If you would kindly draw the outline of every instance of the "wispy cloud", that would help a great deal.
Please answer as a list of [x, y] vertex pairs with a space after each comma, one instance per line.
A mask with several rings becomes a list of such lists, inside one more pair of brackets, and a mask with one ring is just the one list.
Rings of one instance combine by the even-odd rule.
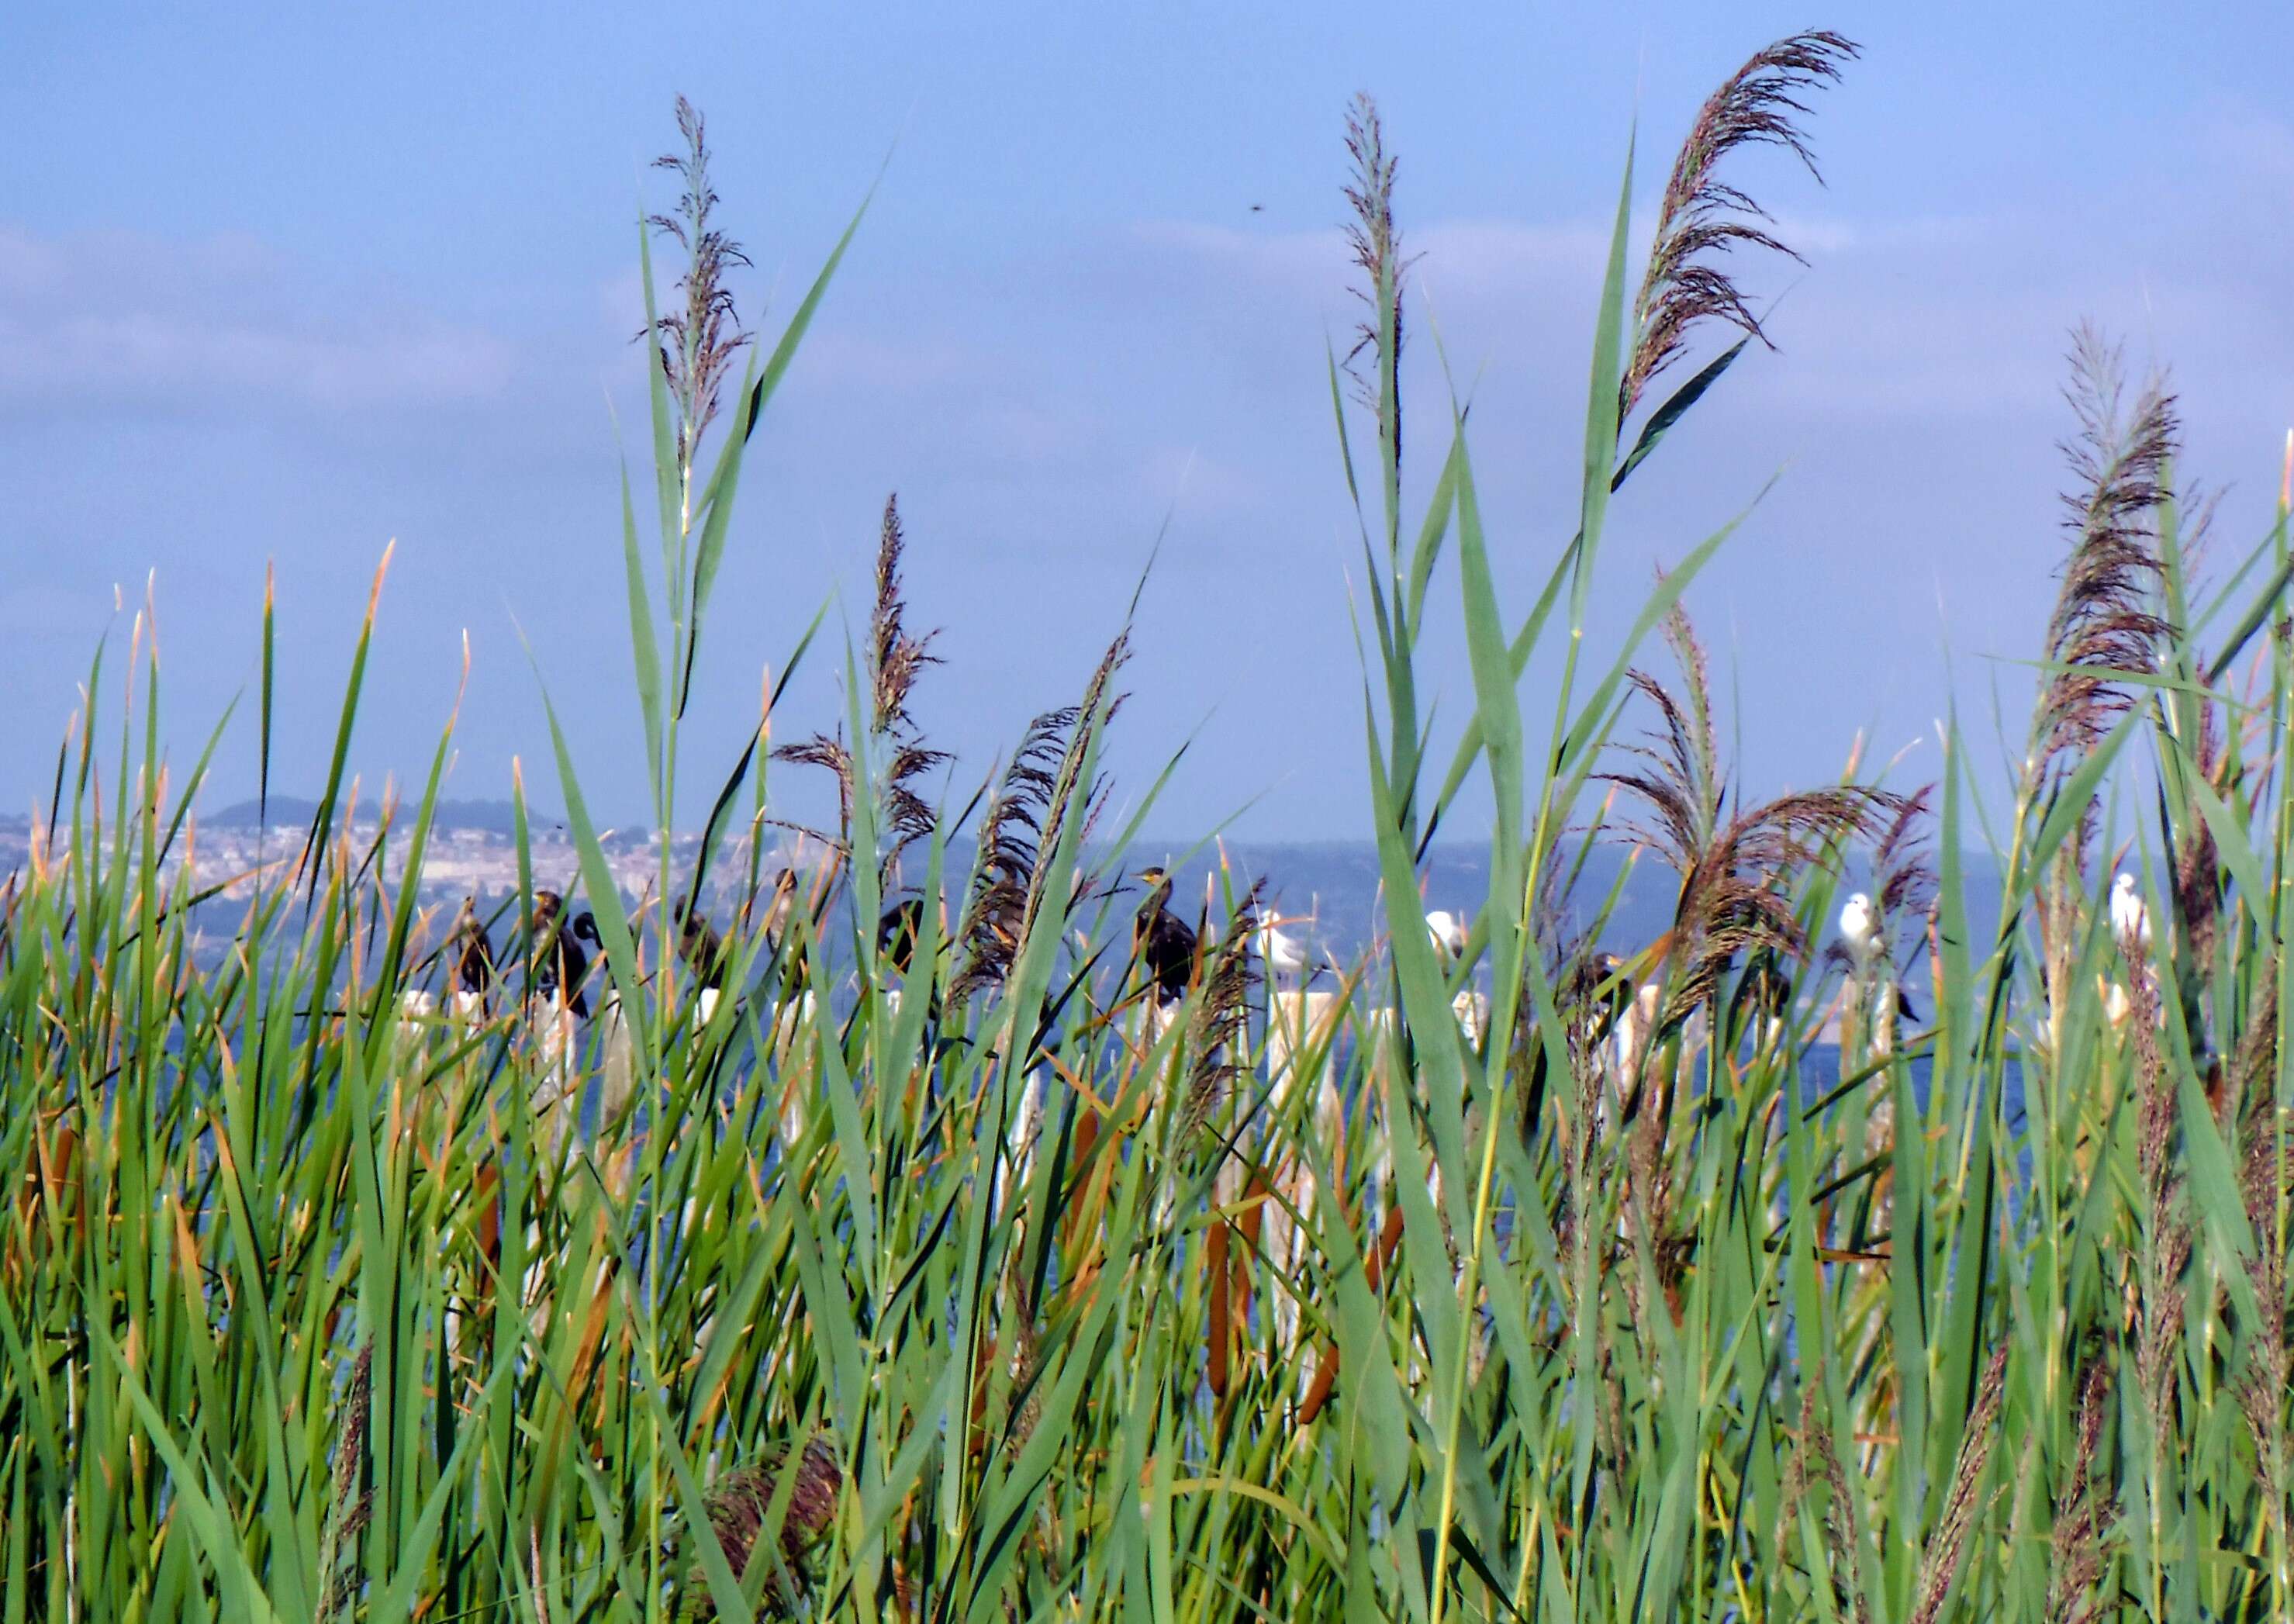
[[501, 396], [515, 369], [512, 345], [497, 335], [367, 288], [341, 288], [241, 234], [182, 240], [122, 231], [43, 236], [19, 227], [0, 225], [0, 410], [47, 413], [77, 410], [187, 412], [261, 404], [291, 411], [352, 412], [492, 401]]

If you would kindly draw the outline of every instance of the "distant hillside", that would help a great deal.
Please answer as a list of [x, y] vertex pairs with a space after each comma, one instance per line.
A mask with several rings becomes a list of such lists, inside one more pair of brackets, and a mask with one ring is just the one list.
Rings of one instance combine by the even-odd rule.
[[[282, 794], [271, 796], [265, 814], [256, 799], [234, 803], [200, 820], [208, 827], [251, 829], [264, 822], [275, 829], [309, 824], [318, 812], [318, 802], [309, 798]], [[508, 800], [440, 800], [434, 809], [434, 827], [442, 830], [471, 829], [508, 835], [515, 832], [515, 806]], [[548, 811], [529, 807], [529, 827], [538, 832], [561, 828], [563, 818]], [[362, 800], [362, 811], [372, 811], [372, 800]], [[414, 808], [406, 805], [403, 812], [410, 816]]]

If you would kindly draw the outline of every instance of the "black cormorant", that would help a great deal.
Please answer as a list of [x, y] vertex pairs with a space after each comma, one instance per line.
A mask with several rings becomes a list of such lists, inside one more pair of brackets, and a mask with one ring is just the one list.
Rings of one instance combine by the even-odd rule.
[[466, 1019], [484, 1019], [496, 975], [491, 938], [476, 910], [475, 898], [465, 898], [449, 941], [454, 948], [451, 972], [454, 1011]]
[[1143, 963], [1155, 990], [1155, 1001], [1159, 1007], [1182, 1000], [1193, 977], [1198, 957], [1198, 934], [1173, 914], [1168, 907], [1174, 883], [1165, 869], [1151, 865], [1136, 876], [1150, 888], [1135, 915], [1133, 937], [1133, 954]]
[[585, 914], [574, 922], [562, 922], [564, 899], [555, 891], [535, 891], [529, 950], [533, 957], [529, 977], [530, 992], [545, 999], [560, 1002], [577, 1017], [586, 1019], [589, 1012], [583, 986], [588, 969], [589, 956], [581, 945], [582, 920], [588, 920], [590, 938], [596, 938], [594, 920]]

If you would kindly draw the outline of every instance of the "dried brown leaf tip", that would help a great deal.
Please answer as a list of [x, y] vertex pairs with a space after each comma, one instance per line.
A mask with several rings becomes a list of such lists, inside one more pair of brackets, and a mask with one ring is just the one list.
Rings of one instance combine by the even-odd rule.
[[679, 461], [689, 464], [703, 433], [719, 410], [722, 382], [737, 352], [750, 342], [739, 322], [726, 276], [730, 268], [751, 264], [742, 248], [710, 222], [718, 198], [710, 183], [704, 117], [680, 95], [674, 110], [684, 149], [656, 158], [655, 166], [677, 171], [684, 185], [675, 213], [651, 216], [650, 223], [685, 248], [688, 264], [678, 284], [681, 305], [656, 317], [654, 336], [665, 380], [679, 407]]
[[2078, 432], [2064, 446], [2075, 483], [2063, 498], [2070, 544], [2046, 638], [2047, 658], [2060, 668], [2043, 695], [2030, 774], [2035, 780], [2052, 766], [2082, 757], [2097, 743], [2131, 702], [2115, 673], [2152, 671], [2176, 629], [2154, 610], [2161, 568], [2157, 530], [2161, 508], [2172, 497], [2168, 482], [2180, 433], [2175, 400], [2155, 375], [2128, 401], [2121, 352], [2087, 326], [2074, 334], [2067, 397], [2078, 419]]
[[1767, 229], [1770, 217], [1748, 194], [1716, 175], [1722, 159], [1740, 147], [1765, 145], [1785, 147], [1822, 180], [1798, 120], [1807, 115], [1806, 93], [1839, 78], [1843, 64], [1859, 54], [1856, 45], [1834, 32], [1808, 31], [1783, 38], [1755, 54], [1707, 100], [1678, 154], [1666, 187], [1647, 266], [1634, 306], [1635, 346], [1621, 382], [1620, 425], [1639, 402], [1649, 382], [1679, 359], [1691, 329], [1713, 318], [1767, 344], [1761, 322], [1721, 261], [1738, 247], [1772, 250], [1799, 261], [1800, 256]]

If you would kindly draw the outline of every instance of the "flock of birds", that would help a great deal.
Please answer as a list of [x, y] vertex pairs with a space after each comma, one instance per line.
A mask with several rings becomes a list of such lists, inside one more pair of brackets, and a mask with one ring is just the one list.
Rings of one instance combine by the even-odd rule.
[[[630, 1042], [597, 922], [588, 910], [570, 914], [559, 893], [536, 890], [527, 926], [523, 992], [512, 1009], [540, 1062], [532, 1104], [534, 1142], [557, 1155], [579, 1118], [585, 1080], [576, 1063], [578, 1022], [603, 1031], [598, 1122], [610, 1121], [636, 1094]], [[1359, 1165], [1374, 1191], [1389, 1191], [1395, 1171], [1390, 1136], [1371, 1125], [1363, 1145], [1348, 1146], [1347, 1105], [1329, 1060], [1338, 1019], [1349, 1006], [1339, 993], [1310, 990], [1324, 972], [1346, 973], [1327, 953], [1318, 960], [1279, 914], [1254, 911], [1244, 925], [1268, 980], [1264, 1057], [1272, 1121], [1287, 1122], [1305, 1089], [1317, 1141], [1338, 1170]], [[1691, 1053], [1711, 1039], [1704, 1007], [1668, 1019], [1662, 981], [1635, 977], [1636, 963], [1604, 953], [1590, 962], [1594, 980], [1577, 987], [1584, 1024], [1574, 1031], [1605, 1074], [1597, 1120], [1632, 1111], [1655, 1039], [1669, 1032]], [[1282, 1283], [1267, 1302], [1273, 1329], [1285, 1346], [1297, 1339], [1303, 1306], [1291, 1283], [1307, 1278], [1318, 1174], [1304, 1152], [1269, 1137], [1262, 1164], [1227, 1155], [1214, 1177], [1213, 1204], [1232, 1214], [1258, 1205], [1255, 1247]], [[1201, 982], [1209, 944], [1172, 909], [1173, 877], [1152, 866], [1136, 875], [1145, 893], [1131, 922], [1130, 944], [1149, 1039]], [[1892, 1042], [1893, 1017], [1916, 1019], [1898, 982], [1891, 924], [1867, 893], [1850, 895], [1837, 916], [1838, 938], [1858, 999], [1883, 1018], [1879, 1042]], [[473, 899], [463, 903], [442, 954], [452, 1015], [465, 1027], [493, 1019], [503, 981], [492, 938]], [[818, 1009], [808, 954], [780, 951], [798, 885], [784, 870], [773, 889], [764, 927], [779, 970], [769, 1027], [777, 1052]], [[716, 1019], [735, 961], [718, 929], [686, 902], [672, 914], [679, 958], [696, 981], [691, 1010], [704, 1027]], [[1462, 1037], [1477, 1050], [1486, 1035], [1488, 1002], [1465, 973], [1472, 929], [1467, 917], [1438, 908], [1423, 920], [1444, 976], [1458, 985], [1452, 1005]], [[1030, 1175], [1050, 1082], [1041, 1071], [1025, 1079], [991, 1175], [996, 1206]], [[926, 930], [923, 899], [907, 897], [885, 910], [875, 932], [880, 963], [905, 981]], [[2109, 898], [2111, 932], [2131, 967], [2148, 955], [2152, 923], [2134, 877], [2118, 874]], [[1784, 1042], [1793, 988], [1779, 968], [1745, 975], [1761, 1019], [1756, 1041], [1771, 1053]], [[796, 1145], [809, 1117], [810, 1068], [788, 1066], [779, 1119], [783, 1147]], [[405, 993], [401, 1030], [419, 1030], [438, 1011], [434, 994]], [[2106, 1013], [2116, 1027], [2129, 1010], [2124, 986], [2105, 988]], [[1310, 1354], [1298, 1369], [1302, 1393], [1317, 1388], [1321, 1360]], [[481, 1235], [499, 1234], [489, 1182]], [[1441, 1211], [1439, 1162], [1428, 1168], [1429, 1192]], [[540, 1302], [539, 1261], [529, 1270], [528, 1295]], [[1372, 1011], [1371, 1030], [1390, 1030], [1391, 1012]]]
[[[560, 893], [537, 889], [526, 932], [524, 984], [517, 1008], [541, 1064], [533, 1107], [559, 1140], [578, 1111], [582, 1081], [574, 1063], [581, 1022], [604, 1031], [600, 1120], [621, 1109], [634, 1092], [630, 1038], [595, 916], [586, 910], [570, 914]], [[1292, 1059], [1338, 997], [1308, 991], [1318, 977], [1344, 970], [1328, 953], [1318, 960], [1289, 925], [1302, 922], [1269, 911], [1255, 913], [1246, 925], [1269, 984], [1266, 1065], [1281, 1103]], [[1207, 933], [1173, 911], [1174, 876], [1153, 865], [1135, 875], [1144, 893], [1130, 924], [1131, 959], [1140, 970], [1150, 1037], [1203, 977]], [[1636, 979], [1632, 962], [1607, 953], [1593, 960], [1598, 1041], [1605, 1066], [1625, 1088], [1638, 1076], [1658, 1027], [1665, 989], [1659, 979]], [[443, 954], [452, 1013], [464, 1025], [490, 1019], [503, 988], [494, 943], [473, 898], [463, 903]], [[1885, 995], [1889, 1018], [1918, 1019], [1895, 975], [1889, 925], [1868, 893], [1851, 894], [1837, 914], [1838, 938], [1859, 989]], [[673, 913], [680, 960], [696, 982], [692, 1012], [704, 1027], [715, 1017], [733, 961], [720, 930], [686, 900]], [[885, 909], [875, 933], [880, 961], [904, 980], [925, 932], [923, 898], [909, 896]], [[2149, 949], [2152, 923], [2134, 875], [2119, 873], [2108, 899], [2111, 935], [2131, 956]], [[808, 955], [775, 951], [780, 965], [773, 1029], [793, 1028], [817, 1007]], [[1466, 960], [1472, 930], [1464, 915], [1438, 908], [1423, 915], [1428, 936], [1444, 974], [1454, 980]], [[1746, 974], [1764, 1045], [1781, 1041], [1791, 995], [1790, 982], [1772, 965], [1766, 978]], [[1467, 978], [1453, 994], [1452, 1011], [1468, 1043], [1477, 1047], [1487, 1032], [1488, 1000]], [[796, 876], [782, 870], [764, 916], [767, 938], [777, 945], [796, 897]], [[404, 994], [403, 1028], [414, 1031], [438, 1012], [436, 995], [419, 988]], [[1013, 1133], [1031, 1138], [1042, 1108], [1032, 1087]], [[2106, 1011], [2116, 1026], [2129, 1004], [2124, 987], [2105, 987]], [[792, 1135], [801, 1127], [802, 1102], [793, 1097], [783, 1103], [784, 1129]], [[1317, 1114], [1337, 1116], [1343, 1108], [1326, 1100]], [[1709, 1035], [1698, 1028], [1687, 1033], [1692, 1049]]]

